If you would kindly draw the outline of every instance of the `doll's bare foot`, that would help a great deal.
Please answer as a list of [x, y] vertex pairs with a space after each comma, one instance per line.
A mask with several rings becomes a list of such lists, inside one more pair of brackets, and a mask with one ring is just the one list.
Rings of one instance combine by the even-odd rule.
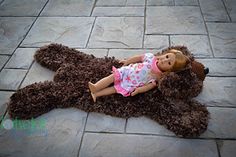
[[90, 88], [91, 93], [95, 93], [96, 92], [96, 88], [94, 84], [90, 82], [88, 82], [89, 90]]
[[96, 102], [96, 95], [95, 94], [91, 92], [91, 96], [92, 96], [94, 102]]

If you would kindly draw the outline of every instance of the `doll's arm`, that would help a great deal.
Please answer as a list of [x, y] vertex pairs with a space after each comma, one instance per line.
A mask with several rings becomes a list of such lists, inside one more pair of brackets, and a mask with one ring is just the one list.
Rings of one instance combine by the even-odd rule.
[[136, 88], [135, 91], [131, 93], [131, 96], [133, 96], [137, 94], [146, 92], [156, 87], [156, 84], [152, 83], [150, 83], [141, 87]]
[[118, 63], [123, 63], [124, 66], [128, 65], [132, 63], [134, 63], [141, 62], [143, 58], [143, 55], [136, 55], [134, 56], [124, 60], [122, 60]]

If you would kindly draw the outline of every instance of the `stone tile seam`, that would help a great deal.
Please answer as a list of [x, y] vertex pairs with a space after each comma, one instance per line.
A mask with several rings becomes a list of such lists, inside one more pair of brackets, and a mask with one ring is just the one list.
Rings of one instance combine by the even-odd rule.
[[[147, 7], [151, 7], [155, 6], [153, 7], [164, 6], [168, 7], [171, 6], [169, 7], [182, 6], [193, 7], [197, 7], [200, 5], [192, 4], [194, 5], [189, 4], [188, 6], [188, 4], [180, 5], [176, 4], [178, 5], [175, 4], [173, 5], [147, 5]], [[174, 0], [174, 2], [175, 2], [175, 1]]]
[[[13, 54], [11, 55], [5, 55], [9, 57], [6, 62], [5, 62], [0, 70], [0, 72], [3, 70], [6, 65], [10, 60]], [[1, 56], [3, 56], [2, 54]], [[15, 50], [14, 49], [14, 51], [15, 51]]]
[[16, 90], [6, 89], [0, 89], [0, 91], [11, 92], [16, 92]]
[[83, 131], [80, 142], [79, 148], [77, 153], [77, 157], [79, 157], [80, 151], [82, 147], [84, 134], [85, 134], [87, 124], [89, 113], [88, 111], [87, 114], [84, 125]]
[[171, 36], [186, 35], [198, 36], [201, 35], [206, 35], [209, 33], [203, 34], [198, 34], [200, 33], [196, 34], [192, 34], [188, 33], [186, 34], [182, 33], [178, 34], [168, 33], [170, 34], [162, 33], [163, 34], [157, 33], [152, 33], [150, 34], [148, 33], [143, 35], [154, 35], [152, 36], [156, 35], [160, 35], [161, 37], [161, 35], [166, 36], [170, 35]]
[[0, 2], [0, 6], [4, 1], [6, 0], [4, 0]]
[[211, 23], [236, 23], [236, 21], [207, 21], [207, 20], [204, 22]]
[[[117, 7], [113, 7], [107, 6], [108, 7], [98, 6], [94, 7], [96, 8], [144, 8], [146, 6], [144, 5], [142, 6], [131, 6]], [[145, 0], [145, 1], [146, 1], [147, 0]]]
[[[233, 106], [214, 106], [210, 105], [208, 106], [206, 105], [207, 108], [216, 108], [229, 109], [236, 109], [236, 105], [235, 107]], [[206, 103], [205, 102], [205, 104], [206, 104]]]
[[[69, 18], [76, 17], [85, 18], [96, 17], [100, 18], [101, 17], [101, 18], [106, 17], [125, 17], [123, 18], [130, 17], [145, 17], [143, 16], [118, 16], [120, 15], [115, 16], [69, 16], [71, 15], [65, 16], [47, 16], [41, 15], [39, 16], [0, 16], [0, 18], [3, 17], [10, 17], [8, 18], [13, 17], [32, 17], [47, 18], [63, 18], [67, 17]], [[234, 23], [232, 24], [236, 23], [236, 21], [209, 21], [205, 20], [206, 23], [227, 23], [225, 24], [230, 23]], [[205, 34], [185, 34], [188, 35], [207, 35]], [[181, 34], [165, 34], [168, 35], [183, 35]], [[159, 34], [156, 34], [154, 32], [153, 35], [159, 35]], [[152, 35], [152, 34], [145, 34], [148, 35]], [[162, 35], [161, 33], [160, 36], [161, 35]]]
[[112, 7], [143, 7], [146, 5], [97, 5], [97, 3], [95, 7], [109, 7], [107, 8]]
[[216, 139], [215, 141], [217, 150], [218, 156], [218, 157], [222, 157], [221, 156], [219, 145]]
[[168, 135], [160, 134], [144, 133], [134, 133], [130, 132], [128, 133], [112, 132], [103, 132], [89, 131], [85, 131], [85, 134], [102, 134], [117, 135], [130, 135], [145, 136], [161, 137], [177, 138], [178, 139], [184, 139], [188, 140], [186, 139], [199, 140], [222, 140], [235, 141], [236, 139], [236, 138], [222, 138], [204, 137], [188, 138], [179, 137], [175, 135]]
[[[3, 120], [4, 120], [6, 115], [7, 115], [7, 111], [6, 109], [3, 113], [3, 115], [0, 115], [1, 116], [3, 117], [0, 119], [0, 126]], [[6, 106], [7, 109], [7, 102], [5, 103], [1, 106]]]
[[125, 120], [124, 133], [125, 135], [127, 133], [127, 129], [128, 119], [127, 117]]
[[225, 10], [230, 21], [231, 23], [232, 21], [231, 17], [227, 8], [224, 0], [221, 0], [223, 4]]
[[127, 6], [127, 1], [129, 0], [125, 0], [125, 6]]
[[204, 22], [209, 23], [234, 23], [236, 22], [228, 21], [212, 21], [214, 20], [210, 21], [207, 20]]
[[[145, 0], [145, 4], [144, 13], [144, 18], [143, 31], [142, 45], [142, 48], [144, 48], [145, 32], [146, 30], [146, 14], [147, 6], [146, 8], [147, 0]], [[127, 2], [127, 1], [126, 0], [126, 2]]]
[[86, 43], [85, 48], [88, 48], [88, 45], [90, 41], [91, 35], [93, 31], [96, 21], [97, 17], [95, 17], [93, 22], [91, 30], [88, 38]]
[[5, 69], [9, 69], [20, 70], [28, 70], [30, 68], [3, 68]]
[[197, 4], [198, 3], [201, 15], [204, 22], [204, 24], [207, 34], [209, 44], [212, 56], [213, 56], [214, 59], [215, 56], [213, 50], [212, 43], [210, 39], [210, 37], [206, 22], [204, 21], [206, 21], [203, 15], [203, 13], [201, 7], [200, 2], [201, 1], [197, 0]]
[[171, 44], [171, 35], [168, 35], [168, 39], [169, 43], [168, 42], [170, 48]]
[[17, 88], [17, 90], [21, 88], [22, 84], [24, 81], [30, 70], [32, 66], [35, 62], [35, 61], [34, 59], [29, 67], [29, 69], [27, 69], [27, 71], [21, 82]]
[[15, 16], [11, 15], [13, 16], [7, 15], [9, 16], [0, 15], [0, 17], [39, 17], [37, 16], [26, 16], [18, 15], [20, 16], [14, 15]]
[[90, 17], [91, 17], [96, 6], [97, 2], [97, 0], [95, 0], [91, 11], [90, 13]]

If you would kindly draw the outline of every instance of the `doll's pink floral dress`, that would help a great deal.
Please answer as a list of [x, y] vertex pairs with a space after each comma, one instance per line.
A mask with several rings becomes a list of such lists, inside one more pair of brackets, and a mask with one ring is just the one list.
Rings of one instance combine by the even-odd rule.
[[129, 64], [128, 66], [124, 66], [120, 68], [116, 69], [113, 65], [112, 69], [115, 79], [114, 83], [114, 87], [116, 90], [116, 92], [121, 94], [126, 97], [127, 96], [128, 96], [137, 88], [149, 83], [153, 83], [156, 84], [156, 79], [152, 73], [161, 73], [161, 72], [157, 66], [157, 60], [155, 56], [151, 53], [145, 53], [142, 58], [143, 62], [141, 63]]

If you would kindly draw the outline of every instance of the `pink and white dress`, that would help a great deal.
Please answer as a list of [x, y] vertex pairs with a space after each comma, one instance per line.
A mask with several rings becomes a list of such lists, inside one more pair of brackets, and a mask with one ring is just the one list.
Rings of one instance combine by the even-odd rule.
[[161, 72], [157, 66], [157, 60], [155, 56], [151, 53], [145, 53], [142, 58], [142, 63], [129, 64], [128, 66], [124, 66], [120, 68], [116, 69], [113, 65], [112, 69], [115, 79], [114, 83], [114, 87], [116, 90], [116, 92], [121, 94], [126, 97], [128, 96], [138, 87], [144, 86], [146, 84], [151, 83], [156, 84], [156, 79], [155, 75], [152, 74], [155, 73], [161, 73]]

